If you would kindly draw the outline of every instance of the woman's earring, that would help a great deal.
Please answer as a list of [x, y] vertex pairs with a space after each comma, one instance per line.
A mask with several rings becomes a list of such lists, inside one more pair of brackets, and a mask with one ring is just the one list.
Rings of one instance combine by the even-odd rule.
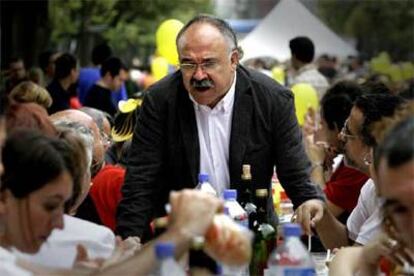
[[372, 157], [370, 153], [366, 153], [364, 157], [363, 156], [363, 161], [366, 166], [370, 166], [372, 163]]

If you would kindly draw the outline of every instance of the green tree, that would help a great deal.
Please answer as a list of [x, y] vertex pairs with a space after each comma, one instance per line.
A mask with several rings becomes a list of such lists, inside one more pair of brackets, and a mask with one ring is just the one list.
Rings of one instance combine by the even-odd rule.
[[386, 51], [392, 56], [394, 60], [403, 60], [414, 59], [414, 1], [410, 0], [343, 1], [333, 1], [323, 0], [318, 3], [321, 18], [337, 32], [353, 37], [357, 38], [357, 48], [360, 52], [368, 57], [376, 56], [380, 51]]
[[51, 39], [53, 43], [63, 45], [68, 48], [71, 42], [76, 41], [76, 51], [83, 64], [89, 61], [89, 53], [94, 44], [101, 39], [107, 40], [114, 50], [116, 54], [126, 59], [128, 59], [135, 55], [144, 56], [150, 54], [154, 46], [156, 27], [164, 20], [170, 18], [175, 18], [184, 22], [198, 13], [205, 12], [210, 12], [212, 8], [209, 0], [138, 0], [71, 0], [67, 1], [59, 0], [49, 1], [50, 20], [53, 28]]

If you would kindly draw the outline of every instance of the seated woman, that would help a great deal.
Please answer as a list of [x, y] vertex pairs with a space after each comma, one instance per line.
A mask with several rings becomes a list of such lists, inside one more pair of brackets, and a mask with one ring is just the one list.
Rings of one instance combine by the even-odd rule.
[[[12, 253], [11, 249], [15, 248], [23, 252], [32, 254], [37, 252], [55, 228], [63, 229], [63, 216], [65, 204], [71, 197], [73, 182], [70, 172], [71, 168], [60, 153], [61, 149], [68, 146], [65, 142], [44, 136], [33, 131], [25, 130], [20, 130], [12, 133], [7, 137], [2, 155], [4, 164], [4, 172], [1, 178], [0, 201], [0, 225], [4, 231], [0, 236], [0, 275], [30, 275], [34, 272], [43, 275], [48, 273], [72, 275], [80, 271], [68, 270], [51, 271], [20, 260]], [[174, 242], [176, 246], [176, 256], [179, 257], [190, 248], [192, 239], [196, 236], [203, 236], [211, 225], [214, 216], [222, 207], [222, 202], [218, 199], [199, 192], [186, 190], [178, 193], [172, 193], [170, 198], [171, 208], [171, 220], [169, 228], [158, 240]], [[106, 267], [105, 269], [87, 271], [96, 275], [132, 274], [139, 275], [148, 274], [156, 265], [153, 243], [146, 245], [139, 253], [120, 263]]]
[[72, 268], [76, 259], [77, 251], [80, 245], [86, 250], [89, 258], [107, 258], [111, 256], [115, 248], [115, 236], [109, 229], [71, 216], [71, 214], [76, 213], [76, 209], [80, 204], [89, 190], [90, 182], [89, 168], [91, 163], [92, 147], [93, 141], [92, 134], [85, 128], [79, 124], [73, 123], [70, 128], [61, 126], [58, 128], [59, 138], [67, 144], [67, 148], [62, 148], [58, 151], [62, 156], [70, 168], [70, 173], [73, 179], [73, 188], [72, 197], [65, 203], [65, 214], [63, 218], [65, 225], [64, 229], [54, 230], [50, 236], [47, 243], [35, 254], [22, 254], [18, 256], [23, 259], [44, 266], [56, 268]]
[[22, 130], [12, 133], [6, 140], [2, 156], [4, 168], [4, 173], [1, 178], [0, 220], [4, 231], [0, 237], [0, 275], [26, 275], [18, 265], [15, 256], [11, 253], [11, 249], [15, 248], [23, 252], [32, 254], [37, 252], [55, 228], [63, 229], [63, 214], [66, 201], [71, 197], [73, 181], [68, 167], [58, 149], [65, 147], [64, 143], [55, 139], [46, 137], [33, 131]]

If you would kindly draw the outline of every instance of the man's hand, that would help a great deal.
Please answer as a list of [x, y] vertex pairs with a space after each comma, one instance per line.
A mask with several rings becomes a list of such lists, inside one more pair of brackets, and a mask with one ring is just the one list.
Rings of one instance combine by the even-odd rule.
[[203, 236], [211, 224], [214, 216], [217, 212], [223, 209], [223, 202], [217, 198], [204, 192], [187, 189], [179, 192], [171, 192], [170, 195], [171, 212], [170, 217], [170, 228], [174, 228], [187, 233], [193, 236]]
[[318, 199], [312, 199], [305, 202], [299, 206], [295, 212], [294, 219], [293, 219], [296, 223], [300, 223], [306, 235], [312, 235], [311, 227], [314, 227], [322, 218], [324, 214], [325, 207], [325, 203]]
[[396, 264], [402, 266], [406, 262], [413, 266], [414, 262], [414, 257], [407, 248], [403, 247], [398, 241], [391, 238], [387, 234], [382, 233], [378, 237], [371, 241], [363, 247], [362, 254], [368, 265], [376, 266], [379, 262], [381, 257], [384, 257]]

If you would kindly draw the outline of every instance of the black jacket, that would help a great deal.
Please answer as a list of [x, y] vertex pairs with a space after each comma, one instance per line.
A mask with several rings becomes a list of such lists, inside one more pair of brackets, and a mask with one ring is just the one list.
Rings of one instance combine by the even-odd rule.
[[[196, 187], [199, 170], [199, 143], [194, 108], [182, 81], [182, 74], [179, 71], [163, 79], [150, 88], [141, 108], [129, 153], [126, 177], [122, 190], [123, 196], [117, 211], [117, 233], [123, 237], [134, 236], [141, 236], [152, 218], [163, 215], [170, 191]], [[242, 164], [251, 164], [253, 190], [259, 188], [271, 189], [271, 178], [273, 174], [273, 168], [276, 164], [278, 176], [284, 188], [296, 207], [306, 200], [321, 197], [319, 193], [309, 180], [310, 164], [303, 148], [301, 132], [295, 116], [293, 94], [288, 90], [263, 74], [238, 66], [230, 142], [229, 164], [231, 188], [240, 189]], [[275, 213], [269, 204], [270, 213]]]

